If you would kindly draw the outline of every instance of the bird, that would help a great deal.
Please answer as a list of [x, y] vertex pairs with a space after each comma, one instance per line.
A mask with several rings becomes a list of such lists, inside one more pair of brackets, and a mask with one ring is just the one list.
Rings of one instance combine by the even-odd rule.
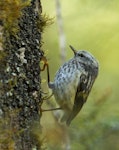
[[56, 101], [64, 113], [61, 119], [60, 120], [61, 122], [65, 122], [67, 126], [69, 126], [74, 118], [75, 118], [80, 111], [82, 107], [86, 101], [94, 83], [94, 82], [98, 75], [99, 69], [99, 64], [97, 59], [89, 52], [85, 50], [79, 50], [77, 51], [74, 47], [70, 45], [69, 47], [70, 47], [74, 54], [74, 57], [72, 58], [68, 61], [63, 64], [56, 73], [54, 79], [54, 81], [48, 83], [49, 87], [52, 91]]

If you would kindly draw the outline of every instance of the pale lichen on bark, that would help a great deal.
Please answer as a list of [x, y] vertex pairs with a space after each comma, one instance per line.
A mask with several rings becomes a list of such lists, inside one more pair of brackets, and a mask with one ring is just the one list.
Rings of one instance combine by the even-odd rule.
[[29, 150], [33, 148], [40, 149], [40, 145], [35, 137], [31, 132], [31, 127], [33, 126], [33, 122], [39, 122], [40, 120], [39, 108], [42, 100], [41, 101], [40, 72], [40, 68], [39, 63], [43, 53], [40, 49], [41, 45], [41, 32], [38, 26], [38, 22], [41, 18], [40, 19], [41, 11], [41, 5], [39, 0], [32, 0], [30, 5], [23, 8], [21, 16], [18, 21], [18, 31], [14, 34], [8, 33], [8, 31], [4, 29], [4, 34], [3, 51], [6, 53], [4, 67], [2, 70], [0, 77], [0, 84], [1, 88], [0, 97], [0, 114], [3, 119], [8, 113], [15, 111], [15, 115], [11, 115], [11, 122], [10, 122], [19, 133], [13, 133], [13, 137], [15, 144], [15, 149], [20, 150]]

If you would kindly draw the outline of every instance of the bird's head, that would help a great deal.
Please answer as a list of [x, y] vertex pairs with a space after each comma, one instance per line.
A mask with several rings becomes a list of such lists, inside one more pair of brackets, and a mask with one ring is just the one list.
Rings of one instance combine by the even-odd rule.
[[82, 63], [88, 65], [86, 66], [91, 66], [97, 68], [97, 70], [99, 65], [97, 60], [96, 59], [92, 54], [85, 50], [80, 50], [78, 52], [75, 48], [70, 45], [71, 50], [74, 52], [74, 57], [80, 61]]

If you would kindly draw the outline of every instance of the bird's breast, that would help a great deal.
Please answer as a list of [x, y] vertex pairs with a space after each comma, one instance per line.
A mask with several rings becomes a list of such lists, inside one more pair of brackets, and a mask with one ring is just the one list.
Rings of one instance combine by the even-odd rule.
[[74, 70], [76, 71], [72, 71], [71, 73], [64, 72], [66, 71], [63, 72], [59, 72], [55, 78], [54, 85], [55, 83], [55, 87], [53, 92], [56, 100], [59, 103], [71, 103], [71, 101], [74, 101], [75, 96], [77, 88], [78, 83], [80, 79], [80, 74], [82, 73], [78, 70]]

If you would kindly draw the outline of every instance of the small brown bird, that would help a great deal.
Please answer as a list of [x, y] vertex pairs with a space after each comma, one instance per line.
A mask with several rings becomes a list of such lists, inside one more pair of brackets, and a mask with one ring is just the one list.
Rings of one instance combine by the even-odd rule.
[[81, 109], [84, 103], [85, 103], [90, 92], [94, 82], [98, 74], [98, 70], [99, 66], [97, 61], [95, 57], [90, 54], [89, 52], [82, 50], [76, 51], [71, 45], [70, 47], [74, 53], [74, 57], [67, 62], [63, 64], [57, 72], [55, 76], [54, 82], [49, 82], [49, 88], [51, 88], [53, 92], [55, 98], [57, 102], [64, 112], [64, 114], [62, 118], [61, 117], [61, 121], [66, 121], [66, 125], [70, 125], [71, 122], [79, 112]]

